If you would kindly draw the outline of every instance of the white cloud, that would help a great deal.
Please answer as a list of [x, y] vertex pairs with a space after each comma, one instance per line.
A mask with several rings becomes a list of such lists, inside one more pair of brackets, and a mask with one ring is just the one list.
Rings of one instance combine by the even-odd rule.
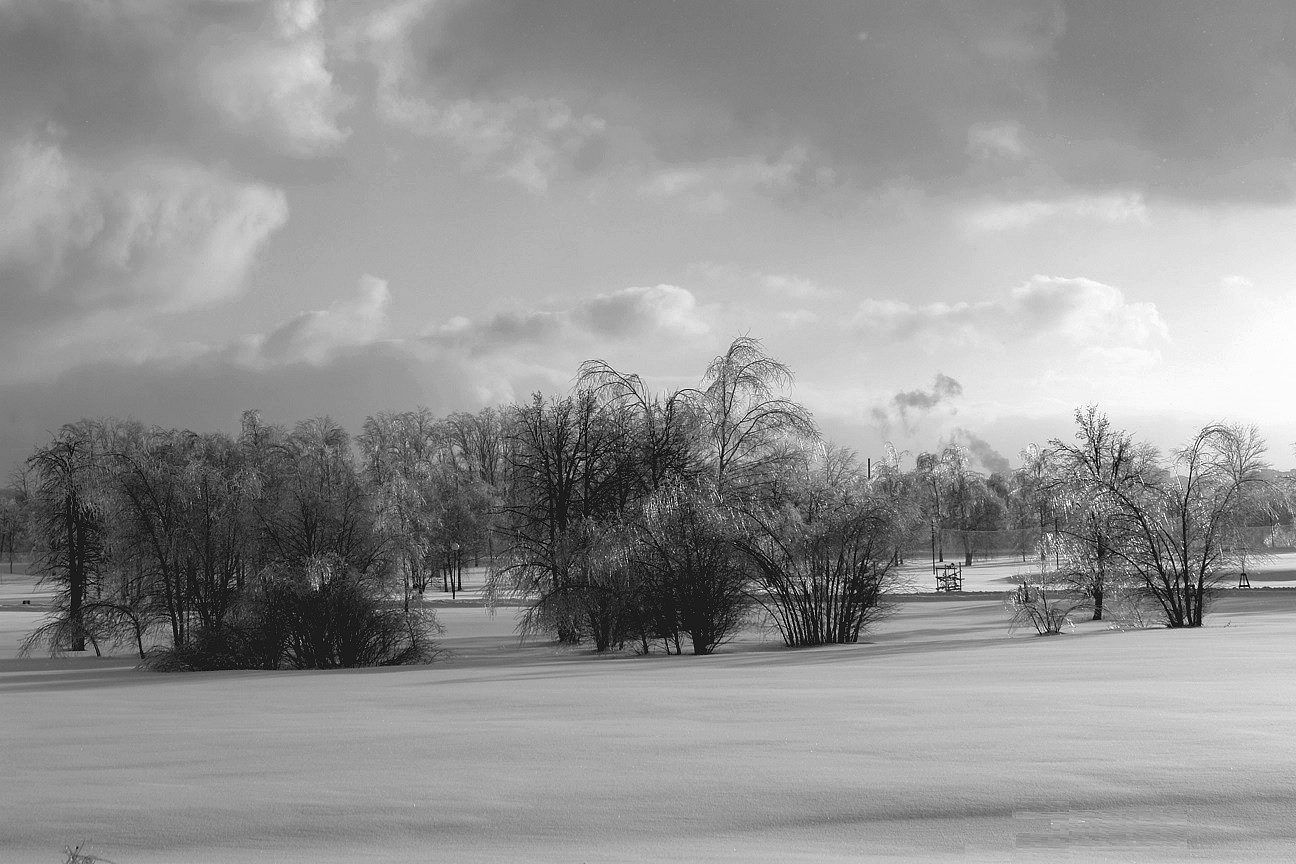
[[829, 299], [840, 296], [841, 292], [821, 285], [808, 278], [791, 274], [771, 274], [762, 274], [760, 281], [765, 290], [774, 296], [782, 299], [808, 301]]
[[811, 192], [823, 192], [837, 184], [840, 178], [824, 157], [804, 142], [798, 141], [774, 151], [772, 155], [751, 154], [737, 155], [691, 163], [685, 167], [675, 166], [650, 170], [638, 188], [639, 195], [647, 198], [679, 200], [696, 213], [718, 214], [728, 211], [737, 199], [754, 194], [781, 200], [792, 200]]
[[1138, 193], [1111, 193], [1100, 195], [1082, 195], [1045, 199], [1034, 199], [1014, 201], [990, 201], [979, 204], [966, 213], [963, 220], [966, 227], [978, 232], [994, 232], [1025, 229], [1044, 221], [1059, 219], [1100, 222], [1110, 224], [1147, 224], [1148, 210], [1142, 195]]
[[709, 332], [709, 326], [699, 318], [696, 300], [688, 290], [672, 285], [660, 284], [652, 287], [631, 287], [607, 294], [597, 295], [573, 313], [573, 319], [583, 324], [590, 332], [603, 336], [614, 336], [650, 333], [660, 333], [665, 335], [694, 336]]
[[1169, 330], [1154, 303], [1128, 301], [1121, 289], [1085, 278], [1068, 278], [1037, 275], [997, 300], [940, 302], [917, 305], [895, 300], [867, 299], [860, 305], [854, 324], [868, 338], [884, 342], [913, 341], [934, 345], [1002, 347], [1005, 341], [1028, 342], [1038, 346], [1064, 345], [1089, 357], [1111, 361], [1155, 361], [1161, 345], [1170, 339]]
[[1008, 313], [1026, 333], [1062, 337], [1077, 345], [1111, 344], [1135, 348], [1169, 340], [1169, 330], [1154, 304], [1147, 302], [1129, 302], [1120, 289], [1090, 279], [1037, 276], [1013, 290], [1006, 306]]
[[381, 340], [388, 334], [388, 313], [391, 297], [386, 281], [367, 274], [359, 280], [355, 297], [331, 304], [327, 309], [303, 312], [267, 334], [248, 337], [235, 347], [234, 356], [240, 364], [255, 368], [297, 363], [319, 366], [328, 362], [341, 351], [365, 347]]
[[155, 311], [171, 311], [204, 306], [238, 294], [260, 248], [287, 219], [287, 205], [282, 192], [259, 184], [238, 181], [203, 166], [179, 160], [129, 158], [117, 164], [98, 164], [68, 156], [61, 148], [56, 133], [32, 133], [12, 146], [4, 158], [3, 180], [0, 184], [0, 273], [5, 274], [9, 298], [27, 311], [67, 317], [102, 308], [143, 307]]
[[802, 274], [787, 272], [776, 272], [744, 267], [731, 263], [721, 263], [710, 261], [692, 262], [688, 267], [688, 276], [694, 281], [703, 283], [713, 290], [718, 289], [750, 298], [755, 290], [781, 301], [796, 301], [811, 302], [835, 300], [844, 296], [844, 292], [836, 287], [831, 287]]
[[1014, 160], [1025, 158], [1030, 153], [1022, 141], [1020, 125], [1014, 122], [983, 123], [976, 123], [969, 127], [967, 137], [967, 149], [970, 155], [979, 159], [1006, 158]]
[[256, 31], [230, 30], [221, 39], [208, 41], [195, 71], [197, 89], [211, 106], [217, 109], [231, 127], [242, 133], [260, 137], [274, 146], [295, 155], [310, 155], [332, 147], [345, 139], [350, 132], [339, 127], [338, 115], [350, 103], [337, 89], [328, 66], [318, 0], [279, 0], [273, 6], [273, 23]]

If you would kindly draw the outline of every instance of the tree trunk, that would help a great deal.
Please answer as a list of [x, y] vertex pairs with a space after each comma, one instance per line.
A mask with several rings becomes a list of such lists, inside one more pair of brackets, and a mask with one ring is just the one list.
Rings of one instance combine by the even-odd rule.
[[75, 496], [69, 496], [66, 502], [65, 521], [67, 537], [67, 559], [69, 582], [69, 620], [72, 626], [72, 643], [69, 650], [81, 653], [85, 650], [85, 631], [84, 627], [83, 604], [86, 590], [83, 554], [84, 529], [77, 517], [78, 502]]

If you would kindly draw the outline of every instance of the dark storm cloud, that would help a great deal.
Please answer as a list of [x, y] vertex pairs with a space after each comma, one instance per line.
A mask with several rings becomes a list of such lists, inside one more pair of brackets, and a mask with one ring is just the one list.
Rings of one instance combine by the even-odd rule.
[[[574, 0], [538, 4], [521, 0], [433, 6], [409, 33], [414, 75], [427, 91], [446, 99], [500, 100], [519, 93], [533, 99], [556, 97], [608, 120], [610, 129], [631, 129], [663, 164], [701, 162], [743, 153], [775, 158], [796, 141], [841, 168], [877, 182], [895, 177], [941, 178], [960, 173], [966, 160], [968, 128], [973, 123], [1010, 116], [1044, 99], [1038, 69], [1064, 22], [1057, 4], [996, 2], [917, 4], [826, 2], [803, 6], [721, 0], [705, 3], [614, 3]], [[809, 170], [808, 181], [823, 175]]]
[[52, 123], [75, 132], [68, 143], [77, 154], [170, 146], [253, 167], [270, 153], [291, 157], [318, 156], [345, 140], [349, 132], [339, 125], [338, 114], [350, 103], [337, 90], [327, 59], [319, 5], [313, 0], [288, 0], [278, 3], [172, 3], [156, 0], [127, 3], [58, 3], [18, 0], [0, 5], [0, 134], [8, 124]]
[[451, 369], [440, 370], [448, 374], [425, 376], [413, 359], [391, 350], [371, 348], [342, 355], [325, 367], [297, 364], [258, 371], [208, 357], [197, 363], [94, 364], [73, 369], [51, 381], [6, 387], [0, 417], [0, 478], [53, 430], [84, 417], [112, 416], [135, 419], [147, 424], [207, 431], [236, 431], [241, 412], [252, 407], [261, 410], [268, 421], [289, 423], [315, 416], [330, 415], [352, 431], [357, 431], [365, 416], [381, 410], [398, 410], [426, 404], [449, 410], [475, 406], [474, 394], [457, 386], [462, 379]]
[[1289, 101], [1296, 79], [1296, 6], [1283, 2], [1015, 2], [1008, 0], [960, 3], [828, 2], [781, 4], [717, 0], [708, 3], [489, 0], [466, 4], [435, 4], [410, 33], [415, 76], [429, 93], [466, 99], [557, 98], [608, 123], [597, 163], [643, 156], [623, 138], [626, 129], [663, 165], [704, 162], [742, 154], [774, 159], [795, 141], [819, 162], [805, 176], [874, 185], [901, 177], [942, 193], [1131, 189], [1178, 197], [1269, 200], [1290, 197], [1293, 177], [1286, 163], [1296, 144]]

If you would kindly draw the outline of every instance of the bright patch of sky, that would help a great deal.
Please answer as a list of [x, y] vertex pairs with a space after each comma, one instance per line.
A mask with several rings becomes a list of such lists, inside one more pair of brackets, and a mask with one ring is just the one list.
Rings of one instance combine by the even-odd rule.
[[[797, 4], [478, 0], [58, 3], [0, 0], [0, 467], [14, 465], [52, 429], [83, 416], [125, 415], [158, 425], [232, 429], [246, 407], [283, 422], [327, 413], [355, 430], [367, 414], [425, 405], [442, 414], [568, 388], [581, 360], [598, 357], [665, 387], [690, 385], [734, 335], [753, 334], [798, 373], [797, 393], [837, 442], [877, 455], [886, 439], [913, 451], [971, 437], [1010, 459], [1027, 444], [1070, 435], [1072, 409], [1097, 402], [1117, 424], [1168, 447], [1215, 418], [1258, 424], [1280, 465], [1288, 465], [1296, 428], [1284, 400], [1296, 387], [1287, 341], [1295, 317], [1296, 138], [1289, 98], [1296, 84], [1296, 9], [1288, 3], [828, 2]], [[935, 394], [932, 405], [896, 410], [911, 393]]]

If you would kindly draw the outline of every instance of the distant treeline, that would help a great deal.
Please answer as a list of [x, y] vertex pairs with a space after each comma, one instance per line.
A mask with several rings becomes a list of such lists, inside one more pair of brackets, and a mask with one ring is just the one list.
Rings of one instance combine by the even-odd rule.
[[[792, 374], [751, 338], [739, 338], [709, 364], [698, 387], [660, 394], [599, 360], [585, 363], [570, 394], [442, 417], [423, 409], [370, 416], [356, 438], [324, 417], [281, 428], [246, 411], [238, 435], [151, 428], [130, 420], [85, 420], [65, 426], [23, 464], [13, 496], [0, 496], [0, 540], [13, 549], [33, 548], [33, 567], [57, 593], [56, 608], [26, 646], [78, 651], [126, 643], [157, 668], [319, 668], [428, 661], [435, 655], [436, 621], [422, 600], [426, 591], [460, 591], [465, 561], [488, 562], [487, 600], [523, 597], [527, 631], [596, 649], [710, 653], [755, 614], [773, 623], [788, 646], [855, 641], [877, 614], [903, 557], [917, 549], [971, 563], [996, 536], [996, 547], [1069, 573], [1070, 587], [1102, 614], [1104, 596], [1118, 586], [1133, 586], [1173, 624], [1197, 624], [1209, 588], [1253, 539], [1241, 527], [1290, 520], [1283, 495], [1261, 477], [1263, 444], [1251, 430], [1211, 426], [1175, 461], [1115, 430], [1093, 409], [1077, 412], [1077, 443], [1029, 448], [1016, 472], [983, 476], [957, 444], [909, 459], [893, 449], [866, 470], [853, 453], [823, 441], [809, 412], [787, 396]], [[1179, 543], [1183, 567], [1157, 570], [1156, 543]], [[1157, 534], [1185, 514], [1210, 521], [1177, 538]]]

